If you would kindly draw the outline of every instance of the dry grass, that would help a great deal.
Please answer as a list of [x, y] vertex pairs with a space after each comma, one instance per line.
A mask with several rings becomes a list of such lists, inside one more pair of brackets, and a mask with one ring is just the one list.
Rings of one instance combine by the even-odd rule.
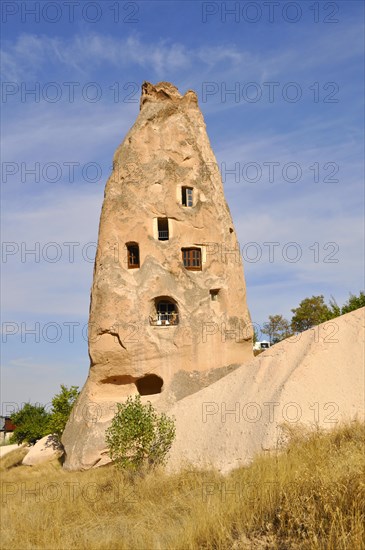
[[365, 514], [364, 453], [365, 425], [356, 422], [327, 433], [292, 433], [290, 446], [280, 454], [258, 457], [249, 468], [241, 468], [224, 477], [215, 472], [203, 471], [187, 471], [170, 477], [161, 470], [141, 477], [127, 477], [110, 466], [86, 472], [65, 473], [57, 461], [38, 467], [10, 466], [19, 463], [19, 450], [9, 454], [0, 461], [2, 488], [2, 549], [86, 549], [90, 550], [139, 549], [181, 550], [194, 549], [281, 549], [360, 550], [365, 548], [364, 535]]
[[1, 480], [3, 480], [3, 475], [2, 477], [3, 472], [7, 471], [7, 470], [16, 466], [20, 466], [24, 457], [25, 457], [28, 451], [27, 447], [20, 447], [4, 455], [0, 460], [0, 470]]

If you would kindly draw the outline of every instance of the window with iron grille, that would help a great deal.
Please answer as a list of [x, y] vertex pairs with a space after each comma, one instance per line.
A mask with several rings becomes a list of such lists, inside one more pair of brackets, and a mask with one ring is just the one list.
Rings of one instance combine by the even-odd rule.
[[172, 302], [165, 300], [161, 300], [157, 302], [156, 306], [157, 314], [159, 319], [168, 321], [172, 323], [172, 324], [176, 324], [177, 322], [177, 310], [176, 305]]
[[127, 243], [127, 253], [128, 265], [128, 269], [139, 268], [140, 266], [139, 249], [139, 245], [136, 243]]
[[182, 187], [182, 204], [183, 206], [192, 207], [193, 205], [193, 188], [189, 187]]
[[202, 270], [201, 248], [182, 248], [182, 255], [183, 263], [186, 269], [193, 270]]
[[177, 304], [173, 300], [166, 297], [159, 297], [155, 299], [155, 314], [152, 316], [150, 316], [150, 324], [157, 326], [176, 325], [179, 323], [179, 317]]

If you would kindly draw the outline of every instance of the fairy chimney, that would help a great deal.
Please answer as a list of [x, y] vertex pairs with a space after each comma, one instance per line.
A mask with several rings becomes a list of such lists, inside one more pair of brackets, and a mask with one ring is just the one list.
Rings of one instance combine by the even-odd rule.
[[179, 388], [180, 381], [193, 377], [209, 379], [208, 375], [245, 362], [252, 357], [252, 328], [246, 301], [245, 283], [239, 247], [231, 216], [224, 195], [222, 181], [206, 130], [195, 92], [189, 91], [182, 97], [176, 87], [166, 81], [155, 85], [145, 82], [142, 86], [140, 112], [135, 123], [115, 152], [112, 172], [107, 182], [100, 222], [91, 298], [89, 325], [89, 353], [91, 361], [89, 375], [63, 436], [67, 469], [85, 469], [102, 463], [106, 459], [105, 430], [114, 414], [115, 404], [137, 393], [156, 404], [163, 403], [165, 408], [194, 389]]

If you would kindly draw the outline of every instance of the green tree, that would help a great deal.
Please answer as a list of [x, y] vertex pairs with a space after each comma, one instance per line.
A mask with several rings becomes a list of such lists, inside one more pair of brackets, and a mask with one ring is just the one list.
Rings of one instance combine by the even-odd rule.
[[337, 317], [341, 315], [341, 309], [339, 305], [337, 303], [333, 296], [331, 296], [331, 298], [329, 301], [329, 305], [328, 307], [329, 311], [328, 316], [326, 320], [332, 319]]
[[52, 398], [52, 410], [49, 421], [49, 433], [56, 434], [60, 439], [63, 432], [71, 412], [73, 406], [79, 394], [79, 390], [78, 386], [71, 386], [69, 389], [67, 386], [61, 385], [61, 391]]
[[11, 420], [16, 427], [11, 437], [11, 442], [20, 444], [24, 442], [34, 445], [38, 439], [40, 439], [49, 433], [48, 423], [49, 424], [50, 415], [42, 405], [34, 405], [30, 403], [26, 403], [19, 411], [11, 415]]
[[290, 336], [291, 332], [289, 322], [281, 315], [269, 315], [269, 321], [263, 324], [262, 333], [267, 334], [271, 343], [276, 343]]
[[135, 470], [139, 469], [144, 465], [151, 466], [164, 463], [167, 454], [171, 447], [175, 434], [174, 420], [168, 417], [163, 413], [158, 415], [150, 402], [143, 405], [138, 394], [135, 398], [129, 397], [125, 403], [117, 403], [117, 410], [110, 427], [106, 432], [106, 441], [109, 448], [109, 454], [112, 460], [116, 462], [117, 467]]
[[348, 300], [343, 306], [341, 309], [341, 314], [345, 314], [365, 306], [365, 295], [363, 291], [360, 291], [359, 296], [353, 295], [351, 292]]
[[332, 318], [330, 308], [325, 304], [323, 294], [318, 296], [314, 296], [305, 299], [300, 302], [299, 307], [291, 310], [294, 314], [291, 321], [291, 327], [294, 332], [302, 332], [327, 320]]

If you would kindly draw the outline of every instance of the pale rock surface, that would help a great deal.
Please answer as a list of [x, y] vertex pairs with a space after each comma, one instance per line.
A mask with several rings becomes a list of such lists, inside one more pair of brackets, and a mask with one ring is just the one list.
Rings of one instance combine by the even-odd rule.
[[0, 458], [13, 451], [18, 449], [19, 448], [23, 447], [23, 445], [13, 444], [8, 445], [0, 446]]
[[64, 452], [63, 448], [55, 436], [51, 435], [47, 435], [36, 442], [34, 446], [30, 447], [29, 451], [22, 461], [23, 465], [33, 466], [41, 463], [48, 462], [61, 457]]
[[257, 453], [275, 449], [284, 436], [280, 425], [286, 422], [292, 425], [301, 423], [308, 427], [321, 426], [325, 428], [335, 427], [338, 423], [356, 418], [363, 420], [365, 412], [364, 377], [364, 318], [365, 308], [361, 308], [284, 341], [272, 347], [232, 373], [206, 388], [178, 402], [168, 412], [176, 418], [176, 438], [169, 455], [168, 467], [170, 471], [178, 470], [188, 464], [198, 467], [215, 467], [224, 474], [239, 466], [248, 464]]
[[[194, 92], [189, 90], [183, 97], [171, 83], [163, 82], [155, 85], [143, 83], [139, 117], [114, 155], [113, 170], [107, 183], [101, 216], [91, 298], [89, 325], [89, 353], [91, 362], [89, 376], [67, 425], [62, 439], [66, 452], [65, 469], [88, 469], [106, 461], [105, 432], [115, 412], [115, 403], [139, 392], [161, 409], [166, 409], [179, 399], [197, 390], [252, 358], [252, 327], [246, 301], [246, 290], [239, 247], [230, 212], [225, 200], [220, 173], [207, 136], [204, 120]], [[156, 302], [166, 298], [176, 305], [179, 323], [162, 326], [156, 324]], [[187, 270], [182, 259], [182, 247], [201, 249], [202, 271]], [[139, 243], [140, 268], [128, 268], [127, 243]], [[169, 240], [158, 240], [158, 218], [168, 218]], [[193, 189], [193, 206], [185, 206], [182, 199], [182, 185]], [[216, 300], [209, 291], [219, 290]]]

